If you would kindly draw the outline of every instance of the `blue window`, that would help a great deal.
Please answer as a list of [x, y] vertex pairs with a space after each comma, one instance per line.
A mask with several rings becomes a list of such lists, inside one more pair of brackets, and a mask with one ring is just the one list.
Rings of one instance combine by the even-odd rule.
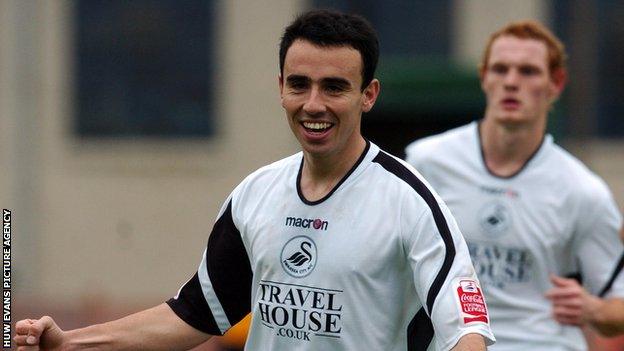
[[451, 0], [422, 1], [408, 0], [389, 0], [385, 1], [371, 0], [315, 0], [314, 5], [319, 8], [333, 8], [348, 13], [357, 13], [369, 20], [378, 33], [380, 41], [380, 55], [405, 57], [428, 56], [444, 57], [450, 54], [451, 45], [450, 40], [450, 13], [452, 4]]
[[621, 116], [624, 106], [624, 76], [620, 73], [624, 64], [624, 33], [621, 19], [624, 14], [624, 2], [617, 0], [605, 0], [582, 2], [555, 0], [552, 5], [553, 18], [557, 34], [561, 35], [569, 55], [569, 64], [570, 80], [563, 97], [567, 108], [562, 120], [566, 123], [566, 132], [572, 136], [583, 137], [594, 135], [602, 137], [621, 138], [624, 134], [624, 120]]
[[75, 86], [76, 105], [74, 129], [79, 137], [153, 137], [166, 138], [210, 136], [214, 131], [212, 92], [214, 37], [214, 7], [212, 1], [192, 0], [143, 0], [123, 1], [81, 0], [76, 3], [75, 14], [76, 31], [75, 60], [76, 67]]

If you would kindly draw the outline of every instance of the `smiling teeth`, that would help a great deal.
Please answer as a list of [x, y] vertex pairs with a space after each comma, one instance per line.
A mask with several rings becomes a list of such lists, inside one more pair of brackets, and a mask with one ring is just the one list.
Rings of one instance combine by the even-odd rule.
[[321, 130], [329, 128], [331, 125], [330, 123], [322, 122], [304, 122], [303, 124], [305, 128], [315, 130]]

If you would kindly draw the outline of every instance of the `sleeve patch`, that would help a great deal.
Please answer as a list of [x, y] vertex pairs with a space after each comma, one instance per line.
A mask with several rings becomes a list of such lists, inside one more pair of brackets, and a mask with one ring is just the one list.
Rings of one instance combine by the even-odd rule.
[[456, 301], [460, 315], [460, 318], [464, 325], [467, 325], [475, 323], [482, 323], [489, 324], [489, 319], [486, 304], [479, 283], [475, 279], [469, 278], [458, 278], [454, 280], [453, 287], [455, 294]]

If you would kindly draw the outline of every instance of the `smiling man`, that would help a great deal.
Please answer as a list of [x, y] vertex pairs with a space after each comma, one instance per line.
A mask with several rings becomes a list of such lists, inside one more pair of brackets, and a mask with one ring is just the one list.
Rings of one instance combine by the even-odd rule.
[[378, 55], [377, 37], [370, 25], [360, 17], [325, 11], [314, 11], [299, 16], [285, 31], [281, 41], [279, 86], [282, 105], [293, 133], [301, 145], [301, 152], [260, 169], [249, 176], [231, 193], [219, 213], [198, 270], [173, 299], [164, 304], [117, 321], [66, 332], [59, 329], [51, 318], [20, 321], [17, 326], [16, 344], [44, 350], [181, 350], [199, 344], [213, 335], [220, 335], [252, 311], [247, 350], [446, 350], [471, 351], [482, 350], [494, 340], [489, 327], [487, 309], [464, 240], [446, 206], [410, 167], [363, 138], [360, 132], [361, 115], [372, 108], [380, 90], [380, 82], [374, 76]]
[[[621, 273], [623, 248], [618, 236], [623, 220], [605, 183], [575, 158], [554, 143], [551, 136], [545, 134], [548, 111], [562, 91], [566, 80], [564, 48], [560, 41], [541, 24], [530, 21], [509, 24], [491, 35], [483, 56], [480, 69], [481, 86], [487, 102], [484, 118], [480, 121], [412, 143], [406, 148], [407, 161], [416, 167], [434, 187], [449, 206], [467, 240], [470, 252], [489, 304], [493, 330], [498, 340], [492, 350], [572, 351], [586, 349], [579, 326], [587, 325], [606, 335], [621, 333], [624, 322], [624, 278]], [[581, 276], [582, 284], [569, 276]]]

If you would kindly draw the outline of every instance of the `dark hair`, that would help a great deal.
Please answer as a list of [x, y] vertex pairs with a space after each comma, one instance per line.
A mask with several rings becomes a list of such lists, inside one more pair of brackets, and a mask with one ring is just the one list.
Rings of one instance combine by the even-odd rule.
[[314, 10], [299, 15], [285, 30], [280, 42], [279, 59], [281, 73], [283, 74], [284, 63], [287, 51], [296, 39], [303, 39], [321, 47], [342, 46], [350, 46], [357, 50], [362, 58], [362, 91], [367, 87], [374, 77], [379, 55], [379, 45], [376, 32], [368, 21], [359, 15], [345, 14], [339, 12], [327, 10]]

